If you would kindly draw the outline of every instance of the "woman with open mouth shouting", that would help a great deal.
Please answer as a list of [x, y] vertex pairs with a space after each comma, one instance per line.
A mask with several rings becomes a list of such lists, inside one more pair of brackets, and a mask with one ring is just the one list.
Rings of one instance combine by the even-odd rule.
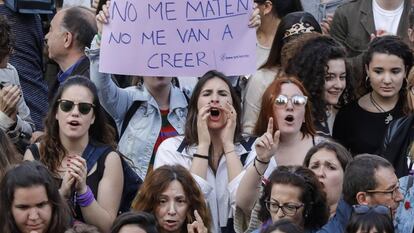
[[[255, 129], [255, 135], [263, 135], [256, 140], [255, 147], [255, 157], [242, 180], [237, 191], [236, 202], [236, 226], [243, 228], [250, 222], [254, 222], [257, 217], [252, 212], [254, 206], [257, 211], [255, 204], [260, 192], [259, 188], [260, 181], [268, 177], [277, 166], [296, 165], [302, 165], [307, 151], [314, 145], [323, 140], [323, 138], [315, 135], [315, 131], [312, 118], [310, 101], [308, 102], [308, 94], [300, 81], [295, 77], [281, 73], [275, 80], [266, 90], [262, 98], [261, 110], [259, 116]], [[245, 229], [239, 229], [239, 232], [244, 232]], [[251, 221], [248, 216], [252, 216]]]
[[234, 204], [235, 192], [244, 173], [245, 162], [254, 159], [249, 151], [254, 139], [242, 140], [241, 136], [241, 123], [240, 119], [241, 107], [240, 101], [234, 89], [222, 73], [215, 71], [209, 71], [200, 79], [195, 87], [190, 100], [185, 132], [185, 136], [179, 136], [167, 139], [160, 146], [155, 159], [154, 168], [167, 164], [179, 164], [189, 169], [195, 179], [202, 190], [209, 205], [214, 227], [211, 232], [233, 232], [233, 223], [231, 219], [233, 215], [232, 202]]

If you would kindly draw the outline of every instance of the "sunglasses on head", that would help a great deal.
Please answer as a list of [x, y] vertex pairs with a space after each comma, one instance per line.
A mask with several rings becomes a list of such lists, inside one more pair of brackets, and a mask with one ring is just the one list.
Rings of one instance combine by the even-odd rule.
[[297, 106], [298, 107], [306, 105], [307, 101], [307, 96], [299, 95], [295, 95], [291, 97], [288, 97], [284, 95], [279, 95], [275, 100], [275, 104], [278, 106], [286, 106], [290, 100], [293, 106]]
[[362, 215], [362, 214], [366, 214], [372, 211], [376, 213], [386, 215], [391, 216], [391, 212], [389, 207], [382, 205], [371, 206], [365, 205], [353, 205], [353, 207], [354, 213]]
[[95, 105], [91, 103], [82, 102], [78, 103], [68, 100], [58, 99], [60, 109], [64, 112], [71, 112], [76, 104], [78, 106], [78, 110], [81, 114], [86, 115], [91, 111], [91, 109], [95, 107]]

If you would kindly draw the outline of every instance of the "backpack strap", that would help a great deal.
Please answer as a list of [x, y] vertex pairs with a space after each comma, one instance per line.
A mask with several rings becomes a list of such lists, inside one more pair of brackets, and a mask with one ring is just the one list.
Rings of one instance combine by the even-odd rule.
[[102, 155], [105, 155], [111, 152], [112, 150], [113, 149], [109, 146], [93, 146], [90, 142], [85, 149], [82, 155], [82, 157], [86, 160], [87, 164], [87, 174], [89, 174], [89, 173], [92, 168]]
[[40, 153], [38, 148], [36, 144], [32, 144], [26, 148], [30, 150], [32, 154], [34, 159], [38, 161], [40, 160]]
[[143, 101], [139, 101], [137, 100], [135, 101], [134, 101], [127, 111], [127, 112], [122, 123], [121, 131], [119, 137], [120, 138], [121, 138], [132, 117], [136, 112], [141, 105], [142, 105]]
[[[121, 138], [123, 134], [131, 119], [136, 112], [142, 104], [144, 101], [143, 101], [138, 100], [134, 101], [127, 111], [127, 112], [122, 123], [121, 131], [119, 135], [119, 138]], [[190, 99], [189, 95], [183, 90], [182, 92], [187, 102], [188, 104], [190, 100]]]
[[177, 150], [177, 152], [182, 153], [182, 152], [187, 145], [188, 145], [185, 139], [185, 137], [179, 146]]

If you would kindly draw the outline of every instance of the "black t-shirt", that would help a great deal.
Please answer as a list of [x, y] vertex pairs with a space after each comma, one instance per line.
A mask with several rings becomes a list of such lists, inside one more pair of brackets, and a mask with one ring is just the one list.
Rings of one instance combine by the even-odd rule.
[[395, 107], [390, 112], [378, 113], [368, 112], [358, 105], [358, 101], [355, 101], [344, 107], [339, 111], [335, 119], [333, 130], [333, 138], [339, 142], [348, 149], [350, 150], [353, 155], [364, 153], [368, 153], [375, 154], [379, 148], [382, 142], [386, 128], [390, 122], [390, 116], [392, 116], [392, 121], [403, 116], [402, 104], [400, 100], [399, 100]]

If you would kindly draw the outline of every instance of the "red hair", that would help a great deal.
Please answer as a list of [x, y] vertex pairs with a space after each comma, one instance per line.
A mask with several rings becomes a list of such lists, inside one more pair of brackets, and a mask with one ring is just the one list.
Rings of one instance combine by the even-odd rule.
[[[280, 94], [281, 90], [281, 86], [284, 84], [291, 83], [297, 86], [303, 94], [303, 95], [308, 96], [308, 93], [300, 81], [296, 77], [292, 76], [288, 76], [284, 72], [280, 72], [278, 76], [269, 86], [264, 93], [262, 97], [261, 109], [253, 133], [258, 136], [263, 135], [267, 130], [267, 126], [269, 118], [272, 117], [276, 120], [274, 114], [274, 105], [276, 97]], [[305, 123], [301, 127], [300, 131], [301, 131], [304, 137], [308, 135], [314, 136], [315, 134], [311, 110], [311, 103], [308, 98], [308, 101], [305, 107]], [[277, 124], [274, 124], [274, 131], [278, 130]]]

